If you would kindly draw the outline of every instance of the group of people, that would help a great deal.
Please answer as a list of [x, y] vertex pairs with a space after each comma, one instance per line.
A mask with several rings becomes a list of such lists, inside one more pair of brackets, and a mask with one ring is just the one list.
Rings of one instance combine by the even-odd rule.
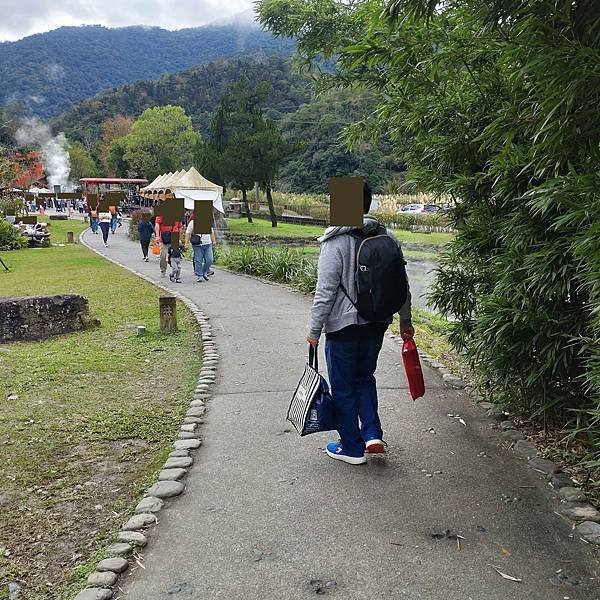
[[[214, 274], [212, 267], [214, 260], [213, 250], [217, 242], [214, 230], [209, 234], [194, 234], [194, 213], [189, 213], [184, 220], [188, 224], [178, 221], [172, 225], [167, 225], [161, 216], [152, 217], [147, 220], [141, 220], [138, 225], [139, 238], [144, 262], [149, 262], [149, 249], [153, 237], [160, 250], [159, 264], [162, 277], [166, 277], [167, 267], [171, 266], [170, 280], [176, 283], [181, 283], [181, 267], [185, 252], [191, 246], [194, 273], [198, 282], [209, 281], [209, 277]], [[181, 237], [182, 232], [184, 236], [183, 241]]]

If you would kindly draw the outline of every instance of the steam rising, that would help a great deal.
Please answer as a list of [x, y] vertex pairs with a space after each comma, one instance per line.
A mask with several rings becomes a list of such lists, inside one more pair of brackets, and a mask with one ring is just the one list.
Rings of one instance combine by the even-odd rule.
[[27, 146], [34, 145], [40, 148], [42, 164], [51, 190], [53, 185], [60, 185], [63, 191], [71, 189], [69, 181], [70, 169], [70, 161], [67, 149], [67, 140], [63, 133], [53, 136], [49, 127], [37, 118], [25, 118], [16, 133], [16, 140], [20, 146]]

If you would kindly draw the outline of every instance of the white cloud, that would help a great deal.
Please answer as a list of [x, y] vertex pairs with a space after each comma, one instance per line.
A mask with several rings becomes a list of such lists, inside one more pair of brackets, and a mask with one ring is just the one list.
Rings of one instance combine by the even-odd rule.
[[177, 29], [201, 26], [216, 20], [230, 16], [253, 7], [251, 0], [80, 0], [0, 0], [0, 41], [16, 40], [26, 36], [50, 30], [67, 25], [98, 24], [110, 27], [119, 27], [135, 25], [157, 26], [167, 29]]

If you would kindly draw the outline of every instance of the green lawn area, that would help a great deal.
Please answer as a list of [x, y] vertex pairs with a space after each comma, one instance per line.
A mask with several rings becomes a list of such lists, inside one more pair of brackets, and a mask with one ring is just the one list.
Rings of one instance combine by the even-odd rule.
[[449, 233], [435, 233], [437, 232], [427, 233], [415, 232], [404, 230], [393, 230], [394, 235], [404, 244], [418, 246], [437, 246], [441, 247], [453, 239], [453, 234]]
[[301, 225], [286, 223], [278, 223], [278, 227], [272, 228], [270, 220], [253, 219], [254, 223], [248, 223], [245, 218], [239, 218], [237, 219], [228, 219], [227, 221], [231, 233], [241, 235], [271, 236], [278, 237], [297, 237], [316, 238], [323, 234], [324, 228], [319, 226], [309, 225]]
[[[291, 224], [287, 223], [278, 223], [278, 227], [272, 228], [270, 220], [254, 219], [254, 223], [248, 223], [244, 217], [237, 219], [227, 219], [231, 234], [242, 235], [249, 235], [279, 237], [293, 237], [315, 239], [323, 234], [324, 229], [320, 226]], [[412, 245], [442, 246], [451, 240], [454, 235], [447, 233], [423, 233], [400, 230], [394, 230], [394, 234], [404, 243]]]
[[[91, 314], [102, 321], [99, 328], [40, 341], [0, 345], [0, 506], [2, 521], [0, 532], [0, 598], [7, 598], [6, 583], [18, 579], [25, 583], [24, 598], [54, 600], [73, 597], [93, 564], [159, 469], [177, 432], [190, 399], [201, 364], [196, 323], [181, 304], [178, 311], [180, 331], [168, 336], [158, 331], [158, 289], [104, 260], [80, 244], [0, 253], [11, 272], [0, 271], [0, 296], [76, 293], [88, 297]], [[80, 221], [50, 222], [53, 244], [65, 242], [67, 230], [78, 234], [86, 225]], [[137, 336], [135, 327], [142, 323], [148, 328], [146, 336]]]

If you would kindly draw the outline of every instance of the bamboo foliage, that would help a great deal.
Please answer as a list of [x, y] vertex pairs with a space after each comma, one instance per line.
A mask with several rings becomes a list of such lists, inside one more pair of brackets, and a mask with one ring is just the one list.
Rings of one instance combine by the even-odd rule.
[[[442, 259], [432, 297], [439, 310], [455, 318], [451, 333], [453, 344], [465, 353], [487, 396], [533, 419], [550, 420], [588, 436], [591, 461], [600, 457], [600, 72], [600, 5], [593, 0], [448, 0], [439, 3], [426, 0], [365, 0], [349, 4], [340, 36], [317, 17], [323, 1], [263, 0], [260, 4], [260, 20], [279, 34], [292, 32], [300, 37], [299, 49], [309, 58], [321, 52], [337, 57], [338, 69], [334, 84], [367, 87], [377, 94], [372, 116], [346, 130], [350, 145], [367, 136], [386, 135], [393, 141], [399, 157], [409, 168], [407, 176], [424, 192], [447, 195], [459, 201], [449, 217], [458, 233]], [[318, 33], [328, 38], [319, 50]]]

